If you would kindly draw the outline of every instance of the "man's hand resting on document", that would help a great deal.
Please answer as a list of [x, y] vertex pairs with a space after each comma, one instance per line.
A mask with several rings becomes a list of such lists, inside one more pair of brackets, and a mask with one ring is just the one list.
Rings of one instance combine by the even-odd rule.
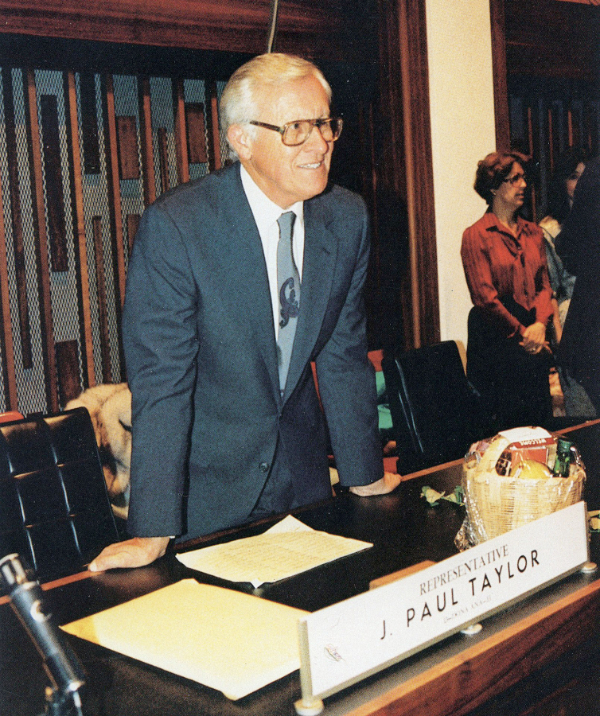
[[384, 472], [384, 476], [379, 480], [368, 485], [358, 486], [351, 486], [348, 490], [352, 493], [362, 497], [366, 497], [386, 494], [391, 492], [401, 483], [401, 475], [394, 473]]
[[89, 565], [89, 570], [94, 572], [117, 568], [133, 568], [148, 565], [165, 554], [170, 537], [155, 537], [141, 538], [137, 537], [107, 546]]

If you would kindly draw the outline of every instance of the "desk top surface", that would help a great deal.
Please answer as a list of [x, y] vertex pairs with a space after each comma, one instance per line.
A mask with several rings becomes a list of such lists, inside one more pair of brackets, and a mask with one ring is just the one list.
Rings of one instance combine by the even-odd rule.
[[[456, 462], [409, 477], [390, 495], [367, 499], [345, 494], [324, 503], [297, 511], [296, 516], [312, 528], [374, 543], [373, 548], [288, 579], [256, 589], [248, 584], [233, 584], [186, 569], [171, 553], [147, 568], [90, 575], [86, 573], [62, 580], [44, 593], [47, 603], [60, 624], [113, 606], [186, 577], [239, 590], [309, 611], [314, 611], [367, 590], [371, 580], [427, 560], [440, 561], [456, 553], [453, 540], [464, 518], [464, 508], [444, 501], [433, 509], [420, 496], [423, 485], [450, 492], [461, 479], [461, 463]], [[187, 714], [281, 716], [294, 713], [293, 702], [301, 696], [298, 671], [237, 702], [230, 702], [221, 693], [72, 637], [71, 643], [90, 675], [84, 696], [91, 716], [183, 716]], [[500, 614], [485, 620], [483, 633], [475, 637], [454, 636], [326, 701], [326, 715], [346, 714], [360, 707], [377, 693], [423, 673], [464, 650], [566, 597], [590, 588], [599, 577], [595, 575], [576, 574]], [[33, 716], [43, 711], [43, 694], [47, 681], [39, 656], [6, 602], [0, 608], [0, 715]], [[591, 510], [600, 508], [600, 420], [570, 432], [583, 456], [588, 472], [585, 497]], [[274, 520], [267, 520], [197, 541], [190, 548], [262, 533]], [[591, 535], [592, 559], [600, 563], [600, 534]]]

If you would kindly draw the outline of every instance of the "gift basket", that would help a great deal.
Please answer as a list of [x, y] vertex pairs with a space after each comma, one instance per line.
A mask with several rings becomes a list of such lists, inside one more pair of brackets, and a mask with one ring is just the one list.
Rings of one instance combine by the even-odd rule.
[[586, 476], [584, 466], [577, 448], [566, 438], [556, 437], [542, 428], [528, 427], [503, 431], [492, 438], [472, 444], [464, 460], [462, 483], [467, 517], [455, 539], [458, 549], [465, 549], [556, 511], [581, 500]]

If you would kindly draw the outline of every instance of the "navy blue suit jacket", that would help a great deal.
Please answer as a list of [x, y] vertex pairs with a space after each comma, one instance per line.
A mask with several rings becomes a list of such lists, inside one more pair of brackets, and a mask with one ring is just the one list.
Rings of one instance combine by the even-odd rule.
[[366, 276], [369, 250], [368, 218], [362, 199], [336, 185], [305, 203], [305, 243], [301, 306], [285, 394], [280, 396], [273, 318], [264, 256], [260, 237], [244, 192], [237, 164], [167, 193], [146, 210], [139, 225], [129, 268], [123, 323], [124, 346], [129, 384], [133, 394], [133, 444], [129, 530], [135, 536], [202, 535], [243, 522], [250, 514], [266, 481], [276, 450], [291, 471], [296, 498], [305, 505], [331, 495], [326, 452], [326, 429], [309, 362], [316, 361], [320, 392], [341, 482], [345, 485], [367, 484], [382, 477], [382, 457], [378, 433], [374, 373], [367, 357], [363, 287]]

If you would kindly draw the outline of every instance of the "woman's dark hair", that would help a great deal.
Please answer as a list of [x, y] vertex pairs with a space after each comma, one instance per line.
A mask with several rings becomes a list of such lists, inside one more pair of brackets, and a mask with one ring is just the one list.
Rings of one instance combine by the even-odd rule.
[[548, 188], [547, 208], [545, 214], [551, 216], [561, 225], [569, 214], [571, 206], [568, 195], [566, 186], [566, 182], [575, 171], [577, 167], [580, 163], [584, 163], [589, 159], [588, 152], [585, 147], [572, 147], [558, 157]]
[[530, 161], [530, 157], [514, 150], [510, 152], [494, 152], [489, 154], [482, 160], [478, 162], [474, 187], [475, 191], [484, 199], [490, 207], [493, 202], [493, 192], [499, 188], [502, 183], [509, 175], [515, 162], [519, 163], [525, 168]]

